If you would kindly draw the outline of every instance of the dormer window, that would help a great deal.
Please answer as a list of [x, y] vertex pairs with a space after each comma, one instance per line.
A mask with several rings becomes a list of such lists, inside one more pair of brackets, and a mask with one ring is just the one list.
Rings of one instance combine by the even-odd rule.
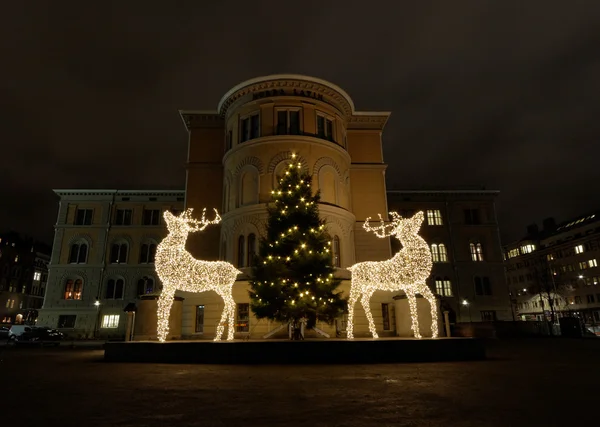
[[259, 118], [259, 114], [257, 113], [246, 117], [241, 120], [240, 139], [240, 143], [253, 139], [258, 138], [260, 133]]

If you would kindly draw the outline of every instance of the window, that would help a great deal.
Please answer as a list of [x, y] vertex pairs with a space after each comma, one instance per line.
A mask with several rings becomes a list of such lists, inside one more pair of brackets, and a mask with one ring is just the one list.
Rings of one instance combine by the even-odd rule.
[[249, 332], [249, 304], [245, 303], [237, 304], [237, 313], [236, 332]]
[[521, 253], [525, 254], [530, 253], [532, 253], [536, 248], [534, 244], [529, 244], [521, 246]]
[[577, 304], [582, 304], [582, 300], [581, 296], [575, 296], [574, 299], [574, 303]]
[[333, 260], [333, 266], [338, 268], [341, 267], [340, 243], [340, 238], [336, 235], [333, 239], [333, 251], [332, 255], [333, 257], [332, 262]]
[[435, 282], [436, 293], [441, 296], [444, 296], [449, 297], [453, 296], [451, 283], [448, 277], [444, 277], [443, 279], [440, 277], [436, 277]]
[[484, 310], [486, 311], [481, 311], [481, 318], [483, 322], [492, 322], [497, 320], [496, 313], [496, 311], [492, 310]]
[[115, 225], [131, 225], [132, 221], [132, 210], [130, 209], [118, 209], [116, 210], [115, 219]]
[[40, 281], [41, 279], [41, 272], [36, 272], [38, 271], [34, 272], [33, 280], [36, 281]]
[[483, 256], [482, 247], [481, 243], [470, 243], [470, 249], [471, 257], [472, 261], [483, 261]]
[[198, 333], [203, 333], [204, 331], [204, 313], [205, 309], [204, 305], [200, 305], [196, 306], [196, 315], [195, 332]]
[[480, 224], [479, 211], [478, 209], [465, 209], [464, 212], [465, 220], [465, 224], [472, 225], [476, 225]]
[[385, 303], [382, 303], [382, 308], [383, 326], [383, 330], [387, 331], [390, 330], [390, 323], [389, 308], [389, 304]]
[[576, 254], [580, 254], [584, 252], [584, 246], [582, 245], [576, 245], [574, 249]]
[[248, 267], [252, 267], [254, 263], [254, 258], [256, 254], [256, 237], [253, 233], [248, 236], [247, 245], [247, 260], [246, 264]]
[[448, 262], [448, 260], [447, 251], [445, 246], [442, 242], [442, 244], [432, 244], [431, 247], [432, 261], [435, 262]]
[[588, 265], [590, 268], [595, 267], [597, 267], [598, 266], [597, 261], [596, 259], [590, 259], [592, 260], [588, 260]]
[[477, 277], [477, 275], [474, 279], [475, 289], [475, 294], [479, 296], [487, 296], [492, 295], [492, 291], [490, 283], [489, 277]]
[[333, 120], [329, 119], [322, 115], [317, 115], [317, 136], [323, 139], [326, 139], [334, 142], [333, 127]]
[[67, 300], [82, 300], [82, 281], [79, 279], [74, 280], [68, 279], [65, 284], [64, 299]]
[[139, 263], [143, 264], [148, 263], [154, 263], [157, 245], [153, 243], [151, 243], [141, 244], [140, 257]]
[[238, 243], [237, 265], [239, 267], [244, 267], [244, 253], [245, 239], [243, 235], [239, 236]]
[[58, 321], [57, 328], [74, 328], [75, 326], [76, 319], [76, 315], [59, 315]]
[[91, 209], [77, 209], [76, 212], [75, 221], [75, 225], [91, 225], [92, 221], [93, 210]]
[[76, 243], [71, 245], [70, 253], [69, 258], [69, 263], [86, 263], [87, 259], [87, 252], [88, 248], [87, 244], [83, 243]]
[[126, 263], [127, 261], [128, 245], [125, 243], [116, 243], [111, 245], [110, 263]]
[[588, 305], [589, 303], [593, 303], [595, 302], [594, 295], [592, 294], [588, 294], [587, 297], [587, 301]]
[[115, 329], [113, 328], [118, 328], [120, 315], [116, 315], [113, 314], [109, 315], [104, 315], [102, 321], [102, 328], [110, 328]]
[[553, 261], [554, 259], [554, 255], [552, 254], [547, 254], [546, 256], [546, 260], [549, 261]]
[[518, 248], [514, 248], [508, 251], [508, 259], [516, 257], [520, 255], [519, 249]]
[[277, 113], [277, 118], [276, 135], [296, 135], [300, 134], [300, 110], [278, 110]]
[[143, 225], [159, 225], [160, 211], [161, 210], [155, 209], [144, 209], [143, 213], [142, 224]]
[[583, 270], [587, 269], [588, 265], [588, 263], [584, 261], [583, 262], [579, 262], [579, 269]]
[[105, 297], [107, 299], [123, 299], [124, 289], [124, 279], [109, 279], [107, 283]]
[[259, 123], [259, 114], [255, 114], [241, 120], [240, 138], [240, 142], [244, 142], [249, 140], [254, 139], [259, 137], [259, 132], [260, 128]]
[[440, 210], [427, 210], [427, 224], [430, 225], [443, 225], [442, 219], [441, 212]]
[[146, 276], [144, 276], [138, 280], [137, 293], [137, 295], [141, 295], [150, 294], [154, 292], [154, 278]]

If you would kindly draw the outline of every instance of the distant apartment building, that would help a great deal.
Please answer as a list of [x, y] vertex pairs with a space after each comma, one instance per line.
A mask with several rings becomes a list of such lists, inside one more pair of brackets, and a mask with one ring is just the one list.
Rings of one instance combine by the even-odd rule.
[[60, 199], [50, 266], [48, 289], [38, 321], [40, 325], [55, 327], [74, 337], [87, 338], [98, 336], [106, 338], [116, 338], [125, 336], [126, 320], [124, 308], [142, 295], [153, 293], [159, 290], [154, 271], [154, 256], [157, 244], [168, 234], [161, 214], [167, 209], [178, 214], [183, 208], [185, 191], [128, 191], [106, 190], [55, 190]]
[[25, 323], [36, 324], [38, 312], [42, 305], [47, 283], [49, 255], [50, 249], [44, 245], [35, 242], [31, 239], [14, 232], [0, 234], [0, 325], [21, 324]]
[[[416, 211], [425, 211], [426, 219], [420, 233], [430, 245], [433, 261], [433, 269], [429, 285], [441, 298], [441, 308], [450, 312], [450, 322], [484, 322], [500, 320], [506, 321], [513, 319], [503, 265], [503, 258], [495, 207], [495, 201], [500, 192], [487, 190], [467, 190], [463, 191], [388, 191], [387, 195], [389, 211], [398, 211], [402, 216], [409, 216]], [[392, 252], [399, 250], [399, 242], [392, 238]]]
[[544, 220], [541, 231], [536, 225], [529, 226], [526, 235], [520, 240], [505, 247], [506, 269], [513, 307], [516, 315], [520, 320], [550, 320], [565, 316], [578, 317], [588, 325], [600, 325], [600, 270], [598, 266], [600, 259], [600, 213], [590, 213], [557, 225], [552, 218]]

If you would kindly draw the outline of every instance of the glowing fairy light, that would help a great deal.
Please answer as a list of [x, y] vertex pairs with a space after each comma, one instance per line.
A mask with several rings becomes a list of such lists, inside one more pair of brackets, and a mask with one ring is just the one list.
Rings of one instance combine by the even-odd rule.
[[169, 233], [157, 247], [155, 259], [155, 269], [163, 284], [162, 292], [158, 300], [157, 323], [157, 333], [159, 341], [165, 342], [169, 329], [169, 317], [176, 290], [199, 293], [213, 290], [224, 299], [224, 307], [214, 341], [220, 341], [226, 325], [228, 325], [228, 333], [227, 340], [234, 340], [234, 326], [235, 304], [232, 295], [232, 288], [237, 276], [241, 272], [228, 262], [222, 261], [204, 261], [196, 259], [184, 248], [189, 232], [203, 231], [208, 225], [220, 223], [221, 218], [215, 208], [216, 218], [210, 221], [205, 218], [206, 209], [203, 210], [202, 217], [200, 221], [191, 218], [192, 209], [187, 209], [178, 216], [174, 215], [167, 211], [164, 212], [164, 217]]
[[391, 259], [377, 262], [371, 261], [357, 263], [347, 269], [352, 272], [350, 294], [348, 302], [348, 312], [347, 339], [353, 339], [353, 312], [355, 303], [360, 299], [368, 320], [370, 332], [374, 338], [378, 338], [369, 304], [370, 298], [376, 290], [393, 291], [404, 291], [407, 297], [410, 309], [412, 321], [412, 328], [415, 338], [421, 338], [418, 321], [416, 294], [422, 295], [429, 303], [431, 308], [432, 328], [432, 338], [438, 338], [438, 320], [436, 299], [426, 283], [426, 279], [430, 276], [432, 268], [432, 260], [429, 246], [418, 233], [424, 218], [423, 212], [418, 212], [411, 218], [403, 218], [395, 212], [389, 212], [392, 219], [391, 223], [386, 225], [380, 214], [381, 225], [377, 227], [369, 226], [370, 217], [365, 221], [363, 228], [368, 231], [372, 231], [378, 237], [383, 238], [393, 236], [402, 242], [402, 249], [394, 255]]

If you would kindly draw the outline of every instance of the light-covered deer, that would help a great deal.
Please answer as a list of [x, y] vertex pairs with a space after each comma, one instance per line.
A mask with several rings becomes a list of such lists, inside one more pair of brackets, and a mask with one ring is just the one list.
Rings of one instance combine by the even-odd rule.
[[418, 233], [424, 218], [423, 212], [417, 212], [412, 218], [403, 218], [395, 212], [390, 212], [391, 223], [386, 225], [380, 214], [381, 225], [377, 227], [370, 227], [368, 217], [363, 226], [365, 230], [374, 232], [376, 236], [382, 238], [393, 236], [402, 242], [402, 249], [394, 255], [391, 259], [377, 262], [371, 261], [358, 263], [348, 268], [351, 272], [351, 286], [348, 304], [348, 314], [347, 339], [353, 339], [353, 314], [355, 302], [360, 299], [366, 315], [373, 338], [378, 338], [369, 304], [370, 298], [376, 290], [391, 291], [404, 291], [409, 303], [412, 320], [412, 328], [415, 338], [421, 338], [418, 321], [416, 294], [422, 295], [429, 303], [431, 307], [432, 327], [432, 335], [434, 339], [438, 336], [436, 299], [426, 283], [426, 279], [430, 276], [432, 268], [432, 259], [429, 247], [425, 241]]
[[169, 329], [169, 317], [176, 290], [195, 292], [214, 291], [223, 298], [224, 307], [220, 321], [216, 332], [215, 341], [220, 341], [226, 324], [229, 326], [227, 340], [234, 340], [234, 317], [235, 303], [232, 296], [232, 288], [237, 276], [241, 272], [228, 262], [220, 261], [204, 261], [195, 259], [185, 248], [188, 233], [202, 231], [209, 225], [218, 223], [221, 219], [215, 208], [216, 217], [212, 220], [207, 220], [205, 215], [206, 209], [203, 210], [201, 221], [192, 218], [193, 209], [187, 209], [177, 217], [168, 211], [164, 211], [164, 217], [169, 233], [156, 248], [155, 265], [157, 273], [163, 284], [162, 292], [158, 300], [157, 327], [158, 341], [165, 342]]

